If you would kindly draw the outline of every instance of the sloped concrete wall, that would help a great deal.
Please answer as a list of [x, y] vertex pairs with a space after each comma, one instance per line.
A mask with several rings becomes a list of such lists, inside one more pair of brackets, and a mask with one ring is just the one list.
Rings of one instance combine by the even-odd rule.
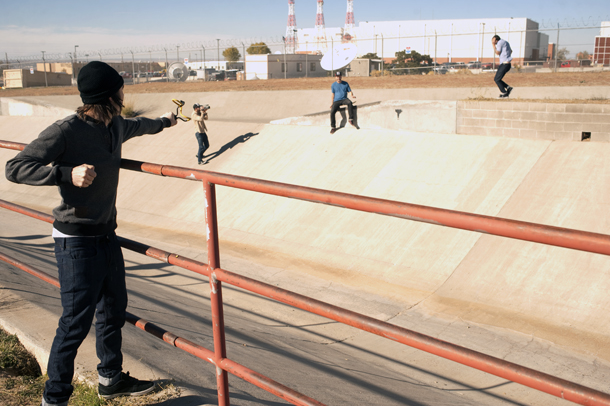
[[[326, 280], [331, 284], [345, 284], [402, 302], [405, 309], [417, 308], [440, 317], [451, 317], [501, 329], [507, 329], [564, 346], [603, 362], [610, 361], [610, 325], [605, 321], [610, 308], [608, 272], [610, 261], [607, 257], [434, 226], [222, 187], [217, 187], [221, 247], [255, 255], [281, 269], [294, 270]], [[609, 234], [610, 224], [607, 215], [610, 204], [607, 158], [610, 144], [386, 130], [344, 128], [330, 137], [327, 126], [265, 125], [254, 122], [233, 122], [223, 119], [210, 122], [211, 158], [205, 167], [196, 167], [193, 156], [196, 149], [192, 125], [183, 123], [158, 135], [133, 139], [125, 145], [125, 158], [190, 167], [331, 190]], [[122, 171], [118, 203], [119, 225], [162, 230], [190, 244], [203, 244], [204, 226], [202, 184]], [[4, 199], [48, 211], [59, 202], [55, 188], [38, 188], [11, 184], [1, 177], [0, 190]], [[0, 132], [13, 141], [28, 142], [53, 120], [49, 118], [0, 117]], [[0, 149], [0, 160], [9, 159], [15, 152]]]

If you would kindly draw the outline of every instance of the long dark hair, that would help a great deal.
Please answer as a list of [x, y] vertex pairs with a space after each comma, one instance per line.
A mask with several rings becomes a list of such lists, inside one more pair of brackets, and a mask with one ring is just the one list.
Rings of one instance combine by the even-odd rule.
[[119, 96], [118, 92], [108, 99], [102, 102], [94, 104], [85, 104], [77, 108], [76, 113], [80, 119], [86, 120], [86, 116], [99, 120], [104, 123], [111, 121], [114, 116], [120, 115], [123, 107], [123, 101]]

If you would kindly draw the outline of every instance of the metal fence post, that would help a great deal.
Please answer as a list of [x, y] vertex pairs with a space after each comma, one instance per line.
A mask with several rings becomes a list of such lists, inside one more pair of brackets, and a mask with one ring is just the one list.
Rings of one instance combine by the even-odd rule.
[[135, 66], [135, 62], [133, 50], [132, 52], [131, 50], [129, 51], [132, 55], [132, 84], [135, 84], [136, 82]]
[[381, 62], [381, 66], [382, 76], [384, 76], [384, 38], [383, 34], [381, 34], [382, 40]]
[[554, 72], [557, 72], [558, 52], [559, 52], [559, 40], [560, 26], [558, 22], [557, 27], [557, 39], [555, 49], [555, 61]]
[[206, 234], [208, 254], [208, 265], [210, 269], [210, 276], [209, 280], [210, 288], [210, 298], [212, 315], [215, 361], [216, 368], [218, 403], [219, 406], [229, 406], [230, 404], [227, 372], [219, 367], [222, 360], [226, 358], [226, 349], [224, 320], [221, 282], [217, 280], [214, 270], [220, 267], [220, 261], [215, 190], [215, 185], [207, 180], [203, 180], [206, 215]]

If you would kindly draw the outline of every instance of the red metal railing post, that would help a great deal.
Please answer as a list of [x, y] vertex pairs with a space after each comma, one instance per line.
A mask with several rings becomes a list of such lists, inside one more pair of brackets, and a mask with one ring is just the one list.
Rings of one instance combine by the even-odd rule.
[[214, 270], [220, 268], [220, 260], [218, 236], [217, 215], [216, 207], [215, 186], [213, 183], [203, 180], [206, 216], [206, 237], [207, 241], [210, 293], [213, 329], [215, 362], [217, 381], [218, 406], [230, 406], [228, 379], [228, 373], [219, 366], [226, 357], [226, 351], [225, 332], [223, 308], [222, 295], [222, 286], [221, 282], [217, 280]]

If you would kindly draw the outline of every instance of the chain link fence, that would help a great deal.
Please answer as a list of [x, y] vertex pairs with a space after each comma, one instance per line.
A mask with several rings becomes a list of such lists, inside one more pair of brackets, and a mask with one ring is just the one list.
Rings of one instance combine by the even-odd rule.
[[[73, 81], [81, 67], [93, 60], [101, 60], [112, 64], [124, 77], [127, 83], [140, 83], [152, 80], [162, 80], [164, 71], [173, 62], [184, 62], [195, 69], [225, 70], [229, 68], [225, 63], [228, 58], [243, 63], [245, 54], [256, 53], [256, 47], [264, 47], [270, 54], [284, 54], [287, 46], [284, 37], [272, 38], [256, 38], [179, 43], [86, 50], [77, 49], [64, 53], [43, 53], [36, 55], [13, 57], [4, 52], [4, 61], [0, 61], [0, 74], [7, 69], [22, 69], [34, 71], [58, 72], [72, 75]], [[470, 32], [436, 32], [425, 35], [414, 35], [386, 37], [376, 34], [374, 38], [356, 38], [352, 40], [359, 48], [370, 50], [368, 57], [382, 59], [382, 68], [375, 74], [423, 74], [434, 73], [443, 74], [462, 69], [493, 70], [497, 62], [489, 41], [494, 32], [483, 32], [474, 29]], [[587, 50], [593, 47], [601, 27], [599, 19], [569, 20], [543, 20], [535, 30], [515, 30], [508, 33], [509, 41], [517, 58], [516, 66], [524, 71], [544, 67], [556, 71], [563, 68], [583, 68], [598, 63]], [[410, 53], [407, 45], [416, 43], [419, 54], [430, 56], [432, 63], [425, 66], [409, 66], [396, 60], [397, 49]], [[323, 44], [298, 40], [296, 51], [319, 55], [341, 42], [341, 38], [328, 40]], [[552, 50], [538, 48], [536, 52], [528, 53], [531, 45], [526, 43], [535, 32], [548, 36], [548, 42], [554, 44]], [[469, 41], [477, 43], [475, 51], [472, 45], [462, 45]], [[465, 65], [457, 66], [451, 65], [459, 61]], [[505, 37], [507, 33], [498, 33]]]

